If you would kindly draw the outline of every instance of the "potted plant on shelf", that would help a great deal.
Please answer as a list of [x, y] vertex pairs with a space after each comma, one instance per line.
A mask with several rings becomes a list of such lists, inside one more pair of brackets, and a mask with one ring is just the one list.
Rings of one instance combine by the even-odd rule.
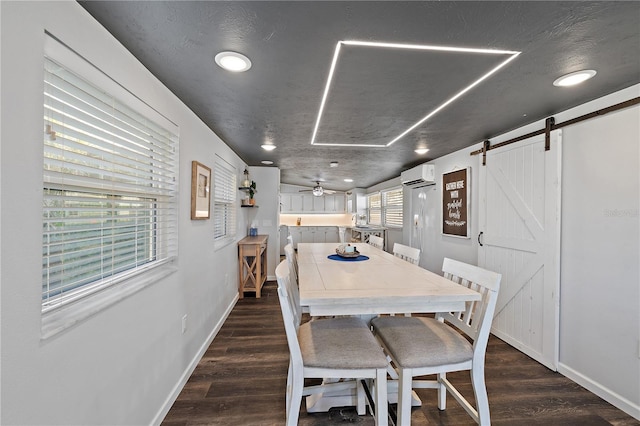
[[251, 183], [249, 187], [249, 204], [254, 206], [255, 202], [254, 196], [257, 191], [256, 187], [256, 183], [255, 181], [251, 181]]

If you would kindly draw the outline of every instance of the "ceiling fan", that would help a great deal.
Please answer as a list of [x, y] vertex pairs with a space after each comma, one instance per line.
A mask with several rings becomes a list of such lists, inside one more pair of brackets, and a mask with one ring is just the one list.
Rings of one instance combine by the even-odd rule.
[[321, 186], [319, 181], [316, 181], [316, 186], [313, 187], [313, 189], [303, 190], [298, 191], [301, 192], [312, 192], [313, 195], [319, 197], [324, 195], [325, 194], [332, 195], [330, 194], [335, 194], [337, 191], [325, 189]]

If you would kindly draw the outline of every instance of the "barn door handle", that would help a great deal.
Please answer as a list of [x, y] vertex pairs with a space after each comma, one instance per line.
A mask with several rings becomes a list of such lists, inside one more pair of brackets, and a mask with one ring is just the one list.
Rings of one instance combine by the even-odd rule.
[[477, 240], [479, 245], [482, 246], [483, 246], [483, 245], [481, 241], [481, 237], [483, 234], [482, 230], [478, 235]]

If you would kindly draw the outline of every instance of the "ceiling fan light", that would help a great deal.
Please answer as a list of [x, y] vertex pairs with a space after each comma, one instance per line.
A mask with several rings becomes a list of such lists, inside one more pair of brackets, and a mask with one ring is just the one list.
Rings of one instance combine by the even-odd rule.
[[319, 186], [314, 187], [312, 193], [315, 196], [322, 196], [324, 192], [323, 188], [322, 187], [318, 185]]
[[582, 71], [573, 72], [562, 76], [557, 79], [553, 82], [553, 85], [559, 87], [564, 87], [576, 85], [590, 79], [596, 75], [596, 70], [580, 70]]
[[215, 62], [222, 68], [228, 71], [235, 72], [242, 72], [246, 71], [250, 69], [252, 64], [248, 57], [242, 54], [237, 52], [228, 51], [224, 51], [219, 53], [215, 56]]

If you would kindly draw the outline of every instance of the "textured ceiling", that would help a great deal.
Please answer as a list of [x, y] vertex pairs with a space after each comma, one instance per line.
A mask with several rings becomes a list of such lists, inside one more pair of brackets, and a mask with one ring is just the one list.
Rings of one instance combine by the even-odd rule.
[[[319, 178], [325, 188], [345, 190], [355, 187], [367, 187], [396, 176], [409, 167], [439, 157], [593, 99], [640, 82], [640, 2], [417, 2], [361, 2], [289, 1], [177, 2], [93, 1], [79, 3], [103, 25], [240, 156], [250, 165], [261, 165], [261, 160], [272, 160], [281, 170], [281, 182], [309, 186]], [[357, 41], [521, 51], [519, 56], [388, 147], [312, 146], [311, 141], [337, 42]], [[342, 46], [314, 142], [342, 144], [387, 144], [506, 59], [508, 55], [354, 46]], [[248, 72], [234, 74], [216, 67], [213, 57], [222, 50], [242, 51], [254, 64]], [[559, 75], [583, 69], [597, 69], [598, 75], [583, 85], [558, 89], [551, 84]], [[270, 153], [259, 147], [267, 141], [278, 146]], [[430, 151], [419, 157], [413, 150], [424, 144]], [[339, 168], [329, 168], [329, 161], [339, 161]], [[343, 178], [352, 178], [354, 183], [344, 183]]]

